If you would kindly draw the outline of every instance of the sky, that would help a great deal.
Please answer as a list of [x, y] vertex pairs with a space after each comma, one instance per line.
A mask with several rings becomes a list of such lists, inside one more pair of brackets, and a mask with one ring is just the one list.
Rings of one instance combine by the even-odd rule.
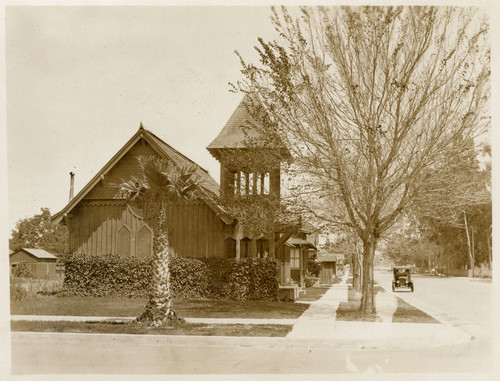
[[219, 164], [204, 148], [216, 137], [243, 96], [231, 93], [229, 84], [242, 78], [240, 62], [234, 51], [238, 50], [247, 61], [254, 62], [259, 58], [253, 48], [258, 43], [257, 38], [274, 39], [275, 33], [269, 18], [271, 12], [268, 7], [77, 7], [24, 7], [5, 7], [6, 106], [8, 191], [8, 230], [14, 229], [17, 220], [40, 213], [40, 207], [48, 207], [53, 215], [62, 209], [69, 200], [69, 171], [75, 172], [75, 195], [92, 178], [138, 129], [141, 123], [169, 144], [208, 170], [215, 180], [219, 182]]
[[260, 36], [269, 41], [277, 37], [269, 18], [271, 12], [268, 6], [205, 6], [70, 6], [13, 6], [5, 8], [5, 50], [6, 116], [0, 115], [6, 120], [7, 155], [0, 151], [0, 163], [6, 155], [8, 212], [6, 221], [9, 233], [18, 220], [39, 213], [41, 207], [48, 207], [53, 215], [61, 210], [69, 200], [69, 171], [75, 172], [75, 195], [93, 177], [139, 128], [140, 123], [178, 150], [209, 171], [215, 180], [219, 182], [219, 165], [205, 148], [218, 134], [242, 98], [241, 94], [230, 93], [229, 81], [233, 83], [242, 78], [240, 61], [233, 51], [237, 50], [250, 62], [258, 61], [254, 48]]

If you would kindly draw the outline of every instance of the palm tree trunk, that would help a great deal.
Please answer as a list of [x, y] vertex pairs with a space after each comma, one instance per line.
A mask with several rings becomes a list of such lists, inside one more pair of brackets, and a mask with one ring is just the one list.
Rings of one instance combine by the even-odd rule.
[[169, 326], [175, 323], [184, 321], [176, 312], [173, 307], [173, 295], [171, 287], [171, 256], [169, 248], [169, 243], [168, 228], [166, 222], [166, 215], [165, 206], [162, 206], [160, 210], [154, 238], [154, 255], [152, 281], [150, 287], [149, 300], [142, 315], [137, 318], [138, 321], [153, 326]]

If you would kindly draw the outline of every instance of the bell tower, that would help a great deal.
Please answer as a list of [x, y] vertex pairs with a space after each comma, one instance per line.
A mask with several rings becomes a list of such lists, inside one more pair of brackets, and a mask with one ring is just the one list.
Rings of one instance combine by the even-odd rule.
[[[237, 107], [219, 134], [209, 145], [206, 149], [220, 162], [220, 195], [223, 202], [244, 201], [244, 210], [257, 213], [258, 217], [262, 207], [267, 208], [263, 205], [275, 205], [280, 202], [281, 163], [292, 158], [290, 153], [274, 131], [271, 124], [266, 125], [264, 121], [268, 120], [257, 97], [246, 95]], [[249, 221], [254, 221], [252, 216], [245, 214], [242, 221], [237, 221], [233, 231], [225, 237], [226, 256], [237, 258], [275, 256], [275, 238], [277, 234], [274, 227], [268, 226], [264, 230], [259, 219], [260, 228], [248, 228]]]
[[257, 97], [246, 95], [237, 107], [219, 134], [209, 145], [206, 149], [220, 162], [220, 184], [221, 198], [226, 199], [236, 197], [275, 197], [279, 199], [280, 195], [280, 178], [281, 162], [290, 158], [290, 154], [282, 142], [276, 139], [271, 139], [262, 127], [262, 122], [258, 122], [252, 115], [256, 113], [251, 111], [256, 109]]

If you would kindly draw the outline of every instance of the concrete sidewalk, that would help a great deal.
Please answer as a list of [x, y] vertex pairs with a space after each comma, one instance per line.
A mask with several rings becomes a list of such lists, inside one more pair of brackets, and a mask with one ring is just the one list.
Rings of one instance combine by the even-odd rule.
[[294, 339], [317, 338], [336, 338], [336, 311], [341, 301], [347, 301], [347, 293], [348, 287], [347, 282], [347, 275], [345, 275], [340, 283], [334, 285], [319, 299], [311, 304], [309, 308], [299, 317], [292, 330], [287, 336], [287, 338]]
[[393, 323], [392, 318], [397, 306], [396, 297], [389, 291], [385, 293], [377, 293], [376, 298], [377, 314], [381, 321], [377, 322], [343, 321], [336, 321], [336, 311], [340, 303], [347, 300], [348, 287], [346, 274], [340, 283], [334, 285], [318, 300], [312, 303], [309, 309], [305, 311], [297, 321], [291, 332], [287, 335], [287, 339], [328, 339], [340, 342], [348, 342], [357, 343], [361, 346], [394, 348], [407, 347], [424, 347], [463, 343], [471, 341], [471, 336], [465, 332], [439, 319], [442, 324], [406, 323]]

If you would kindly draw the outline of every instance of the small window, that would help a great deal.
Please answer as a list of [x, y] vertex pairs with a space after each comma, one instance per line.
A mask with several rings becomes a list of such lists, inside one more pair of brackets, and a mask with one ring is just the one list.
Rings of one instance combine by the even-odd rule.
[[236, 240], [230, 237], [225, 239], [225, 257], [228, 258], [235, 258], [236, 256]]
[[290, 264], [292, 269], [300, 269], [300, 248], [291, 248], [290, 251]]
[[247, 194], [250, 195], [255, 194], [254, 183], [254, 173], [249, 173], [247, 176], [248, 179], [247, 184]]
[[151, 257], [152, 255], [153, 237], [153, 233], [151, 229], [147, 225], [143, 225], [141, 229], [137, 232], [136, 249], [136, 256], [141, 257]]
[[244, 238], [240, 240], [240, 258], [248, 258], [249, 256], [249, 245], [251, 240], [248, 238]]
[[269, 177], [269, 173], [265, 173], [264, 175], [263, 173], [263, 189], [262, 194], [264, 194], [268, 195], [269, 193], [269, 184], [270, 180]]
[[269, 240], [267, 239], [261, 238], [257, 240], [257, 256], [260, 258], [264, 258], [268, 257], [269, 251]]
[[117, 254], [122, 257], [129, 257], [131, 252], [131, 233], [130, 229], [126, 226], [122, 225], [118, 231], [117, 234]]
[[241, 172], [240, 175], [240, 194], [242, 195], [246, 195], [247, 193], [247, 182], [248, 182], [247, 178], [247, 174], [243, 172]]
[[232, 183], [235, 195], [243, 195], [241, 196], [256, 195], [263, 194], [268, 195], [270, 191], [270, 177], [269, 173], [263, 173], [247, 172], [239, 171], [234, 174]]

